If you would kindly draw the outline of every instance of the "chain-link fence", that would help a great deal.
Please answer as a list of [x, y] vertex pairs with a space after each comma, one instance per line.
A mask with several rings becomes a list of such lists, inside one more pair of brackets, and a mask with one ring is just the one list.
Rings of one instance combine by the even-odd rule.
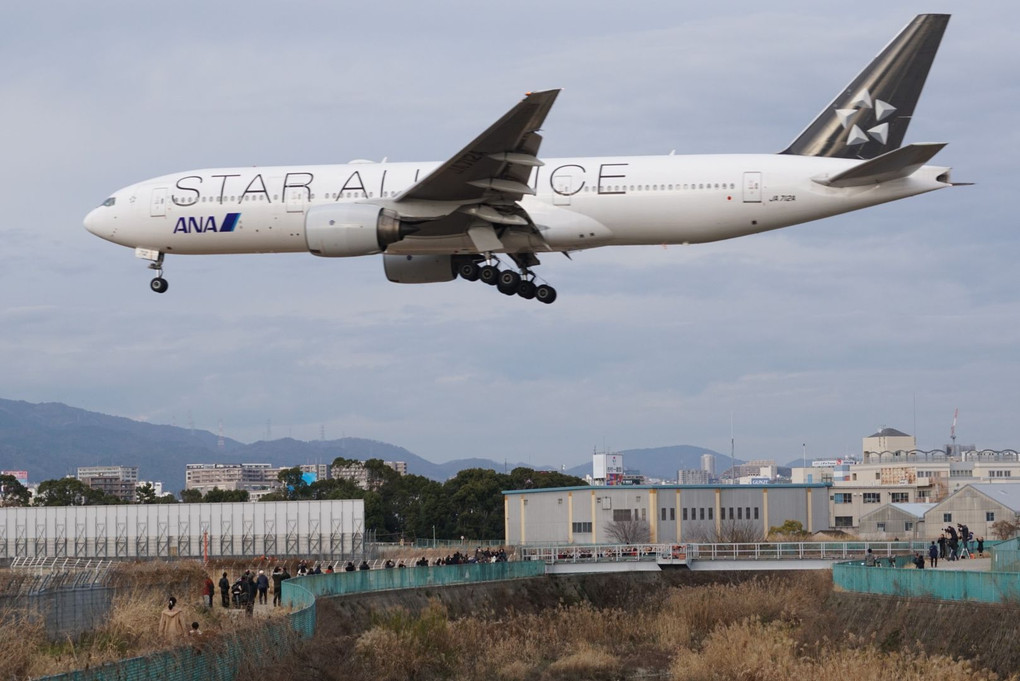
[[109, 584], [109, 562], [92, 561], [52, 560], [47, 561], [15, 560], [10, 569], [0, 573], [0, 611], [15, 614], [19, 617], [36, 618], [43, 624], [48, 637], [52, 640], [78, 636], [104, 622], [109, 612], [115, 591]]

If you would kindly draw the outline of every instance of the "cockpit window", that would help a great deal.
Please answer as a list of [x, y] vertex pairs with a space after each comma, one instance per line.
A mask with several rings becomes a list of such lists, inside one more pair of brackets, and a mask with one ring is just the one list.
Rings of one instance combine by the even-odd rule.
[[115, 197], [111, 197], [104, 201], [102, 205], [106, 207], [110, 207], [114, 205], [116, 201]]

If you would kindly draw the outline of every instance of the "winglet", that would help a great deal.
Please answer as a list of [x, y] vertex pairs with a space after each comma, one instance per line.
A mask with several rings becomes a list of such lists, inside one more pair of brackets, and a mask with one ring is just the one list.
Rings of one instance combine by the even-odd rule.
[[816, 179], [819, 184], [835, 187], [851, 187], [879, 183], [909, 176], [935, 156], [946, 144], [941, 142], [932, 144], [914, 144], [894, 150], [875, 158], [863, 162], [830, 178]]
[[950, 17], [946, 14], [923, 14], [914, 18], [883, 50], [818, 116], [782, 154], [847, 158], [871, 159], [900, 147]]

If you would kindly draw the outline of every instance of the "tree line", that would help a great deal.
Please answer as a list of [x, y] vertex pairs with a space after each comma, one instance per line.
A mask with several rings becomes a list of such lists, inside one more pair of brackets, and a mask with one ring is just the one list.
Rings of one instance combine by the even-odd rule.
[[[413, 541], [417, 539], [454, 538], [497, 539], [504, 535], [503, 491], [517, 489], [586, 486], [585, 480], [557, 472], [518, 467], [507, 474], [487, 469], [466, 469], [442, 483], [415, 474], [401, 475], [377, 458], [363, 462], [341, 458], [332, 462], [335, 470], [363, 465], [367, 474], [367, 489], [343, 477], [306, 482], [299, 467], [281, 470], [278, 475], [282, 489], [263, 496], [261, 501], [363, 499], [365, 506], [365, 529], [374, 532], [378, 541]], [[0, 506], [56, 506], [122, 504], [127, 502], [74, 478], [42, 481], [34, 497], [14, 476], [4, 475], [0, 477]], [[156, 495], [150, 483], [137, 488], [134, 504], [244, 502], [249, 500], [248, 491], [213, 489], [204, 494], [197, 490], [182, 490], [180, 501], [172, 494]]]

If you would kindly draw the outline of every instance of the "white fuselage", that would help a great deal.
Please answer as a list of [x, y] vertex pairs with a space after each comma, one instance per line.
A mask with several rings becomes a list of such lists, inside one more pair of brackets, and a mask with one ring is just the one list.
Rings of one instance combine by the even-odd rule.
[[[492, 251], [569, 251], [609, 245], [681, 244], [715, 241], [785, 227], [950, 186], [946, 167], [926, 166], [904, 178], [856, 187], [834, 188], [815, 181], [835, 175], [861, 162], [836, 158], [764, 155], [699, 155], [548, 159], [532, 172], [530, 185], [536, 193], [520, 202], [539, 230], [507, 230], [502, 236], [504, 248]], [[359, 163], [343, 165], [206, 169], [163, 176], [126, 187], [86, 216], [85, 225], [91, 232], [117, 244], [170, 254], [204, 254], [306, 252], [305, 217], [309, 207], [338, 202], [368, 202], [413, 215], [419, 207], [413, 202], [394, 202], [401, 193], [436, 168], [436, 163]], [[386, 248], [388, 254], [468, 254], [480, 251], [466, 233], [410, 235]]]

